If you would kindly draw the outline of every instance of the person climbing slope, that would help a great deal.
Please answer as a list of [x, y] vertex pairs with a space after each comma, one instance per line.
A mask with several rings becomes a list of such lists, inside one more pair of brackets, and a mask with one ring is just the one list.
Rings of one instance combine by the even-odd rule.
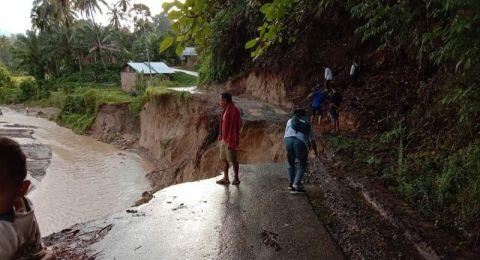
[[292, 194], [304, 193], [301, 183], [303, 177], [307, 169], [309, 148], [311, 148], [314, 152], [316, 157], [318, 157], [317, 147], [314, 135], [307, 115], [304, 109], [296, 109], [293, 114], [292, 118], [287, 121], [284, 137], [284, 142], [287, 155], [287, 171], [290, 183], [289, 188]]
[[332, 91], [331, 95], [329, 97], [330, 102], [329, 107], [329, 112], [331, 120], [333, 124], [333, 131], [338, 133], [339, 131], [339, 113], [338, 111], [343, 98], [342, 99], [342, 95], [338, 92], [336, 88], [333, 88]]
[[240, 112], [233, 102], [231, 93], [222, 93], [221, 98], [220, 105], [223, 110], [220, 125], [220, 132], [219, 136], [220, 146], [220, 158], [224, 167], [224, 178], [216, 182], [219, 184], [230, 184], [228, 172], [229, 170], [230, 164], [232, 164], [234, 173], [234, 179], [232, 183], [234, 185], [240, 185], [239, 172], [239, 166], [236, 149], [238, 148], [240, 135], [240, 131], [243, 125], [241, 118]]
[[330, 84], [333, 80], [333, 74], [332, 70], [328, 67], [324, 67], [324, 87], [327, 88], [328, 88]]
[[[319, 84], [317, 84], [317, 89], [307, 97], [309, 98], [313, 96], [312, 105], [312, 113], [310, 121], [314, 126], [316, 121], [320, 126], [322, 120], [323, 114], [323, 109], [322, 107], [324, 102], [327, 98], [327, 90], [325, 90], [325, 91], [321, 89]], [[317, 116], [318, 116], [318, 120], [315, 120]]]
[[350, 81], [355, 82], [357, 79], [359, 75], [360, 70], [359, 65], [354, 58], [350, 67], [349, 73], [349, 77]]

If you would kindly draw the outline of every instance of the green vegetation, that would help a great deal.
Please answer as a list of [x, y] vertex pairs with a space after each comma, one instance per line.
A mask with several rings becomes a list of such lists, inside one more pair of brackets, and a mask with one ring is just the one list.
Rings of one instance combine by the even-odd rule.
[[12, 104], [19, 103], [23, 103], [30, 106], [55, 107], [60, 108], [60, 113], [56, 119], [59, 124], [71, 128], [77, 133], [84, 133], [90, 126], [96, 117], [97, 109], [100, 104], [130, 103], [130, 110], [136, 113], [140, 112], [144, 104], [153, 96], [169, 93], [169, 87], [182, 87], [191, 86], [195, 81], [195, 77], [180, 72], [173, 75], [171, 81], [167, 80], [156, 80], [152, 86], [146, 87], [144, 91], [130, 94], [123, 91], [120, 87], [119, 76], [119, 68], [113, 68], [106, 71], [96, 71], [94, 68], [90, 70], [86, 69], [60, 77], [48, 80], [36, 80], [30, 77], [16, 77], [12, 79], [9, 73], [6, 69], [2, 70], [4, 74], [5, 82], [9, 82], [8, 87], [0, 87], [0, 103]]
[[[62, 1], [38, 0], [33, 2], [31, 17], [33, 29], [22, 35], [4, 36], [0, 37], [0, 64], [5, 64], [6, 69], [0, 65], [0, 103], [24, 103], [28, 105], [51, 106], [59, 108], [61, 111], [56, 120], [60, 124], [70, 127], [80, 134], [88, 128], [95, 118], [99, 104], [110, 103], [129, 102], [132, 111], [139, 112], [151, 93], [167, 92], [166, 87], [182, 87], [196, 84], [196, 78], [182, 73], [176, 73], [170, 81], [157, 79], [153, 82], [140, 82], [138, 90], [135, 94], [124, 93], [120, 88], [120, 69], [127, 61], [163, 61], [173, 65], [180, 63], [174, 48], [168, 48], [161, 53], [159, 49], [160, 42], [174, 35], [169, 21], [164, 13], [153, 15], [145, 4], [132, 4], [128, 1], [120, 0], [110, 5], [101, 0], [88, 1], [80, 0]], [[111, 23], [107, 27], [96, 23], [93, 15], [107, 8]], [[13, 79], [9, 72], [14, 73]]]
[[[104, 1], [94, 1], [74, 0], [66, 1], [34, 0], [31, 14], [33, 29], [25, 33], [8, 37], [0, 35], [0, 64], [4, 64], [14, 75], [30, 75], [39, 80], [49, 79], [83, 71], [92, 72], [92, 67], [96, 68], [95, 71], [106, 71], [114, 67], [119, 67], [130, 61], [163, 61], [173, 65], [179, 64], [179, 58], [176, 54], [174, 48], [169, 48], [160, 54], [159, 48], [160, 42], [173, 34], [170, 23], [164, 13], [152, 15], [148, 7], [142, 4], [136, 4], [130, 5], [130, 1], [119, 0], [117, 3], [109, 5]], [[95, 22], [93, 15], [103, 10], [107, 9], [110, 17], [110, 25], [104, 26]], [[113, 75], [118, 78], [118, 72]]]
[[168, 16], [174, 23], [172, 27], [174, 34], [163, 41], [160, 50], [175, 47], [178, 53], [182, 51], [188, 44], [193, 42], [201, 50], [200, 57], [201, 62], [200, 69], [200, 82], [222, 82], [239, 74], [250, 69], [251, 61], [250, 52], [244, 48], [245, 42], [249, 40], [255, 36], [257, 29], [261, 22], [261, 16], [256, 4], [252, 1], [211, 1], [197, 0], [195, 1], [186, 1], [183, 3], [179, 1], [168, 2], [163, 5], [165, 12], [169, 11]]
[[[328, 136], [327, 140], [336, 153], [341, 154], [350, 170], [357, 172], [361, 169], [366, 169], [366, 173], [376, 177], [392, 187], [407, 201], [444, 228], [451, 231], [468, 230], [471, 226], [476, 224], [480, 213], [480, 183], [479, 179], [480, 159], [480, 145], [474, 142], [466, 147], [452, 153], [444, 153], [425, 150], [414, 152], [407, 152], [408, 147], [404, 146], [404, 140], [408, 140], [405, 135], [406, 131], [400, 128], [396, 128], [392, 130], [370, 138], [360, 138], [341, 136]], [[359, 164], [364, 166], [359, 168]]]
[[0, 65], [0, 87], [9, 87], [13, 84], [13, 80], [11, 75], [9, 71], [4, 67]]

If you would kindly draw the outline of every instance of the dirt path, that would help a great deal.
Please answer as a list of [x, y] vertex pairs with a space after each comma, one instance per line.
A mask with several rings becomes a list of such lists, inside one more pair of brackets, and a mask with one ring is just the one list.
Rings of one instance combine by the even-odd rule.
[[[312, 209], [306, 196], [291, 196], [286, 189], [287, 180], [284, 171], [284, 166], [279, 164], [255, 166], [241, 166], [241, 186], [221, 186], [214, 183], [217, 178], [172, 186], [155, 194], [155, 198], [148, 204], [119, 213], [105, 219], [75, 226], [72, 230], [50, 237], [49, 244], [64, 241], [56, 247], [70, 250], [73, 248], [85, 256], [95, 256], [99, 259], [182, 259], [344, 259], [342, 253], [336, 247]], [[106, 227], [111, 230], [98, 242], [96, 236], [91, 237], [93, 244], [87, 245], [79, 243], [88, 234], [95, 234], [102, 231]], [[65, 255], [76, 255], [71, 250]], [[71, 239], [72, 235], [79, 239]]]
[[198, 77], [199, 73], [194, 71], [187, 70], [176, 68], [171, 68], [175, 71], [178, 72], [182, 72], [187, 74], [190, 75]]

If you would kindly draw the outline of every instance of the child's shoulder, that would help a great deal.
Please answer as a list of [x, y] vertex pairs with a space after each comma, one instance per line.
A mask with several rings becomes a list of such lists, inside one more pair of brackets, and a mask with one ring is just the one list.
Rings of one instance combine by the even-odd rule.
[[12, 259], [15, 255], [18, 248], [18, 245], [17, 232], [14, 226], [12, 221], [6, 219], [2, 219], [1, 221], [0, 219], [0, 259]]

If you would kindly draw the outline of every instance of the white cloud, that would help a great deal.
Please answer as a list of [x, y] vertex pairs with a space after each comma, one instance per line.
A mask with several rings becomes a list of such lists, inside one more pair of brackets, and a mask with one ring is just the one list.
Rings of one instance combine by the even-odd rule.
[[[0, 0], [0, 34], [22, 33], [31, 28], [31, 23], [30, 16], [33, 0]], [[173, 0], [132, 0], [131, 3], [142, 3], [150, 7], [152, 15], [159, 14], [162, 10], [162, 4]], [[105, 25], [108, 22], [107, 9], [103, 7], [103, 14], [97, 14], [95, 17], [96, 20]], [[110, 5], [114, 4], [118, 0], [107, 0], [106, 2]]]

